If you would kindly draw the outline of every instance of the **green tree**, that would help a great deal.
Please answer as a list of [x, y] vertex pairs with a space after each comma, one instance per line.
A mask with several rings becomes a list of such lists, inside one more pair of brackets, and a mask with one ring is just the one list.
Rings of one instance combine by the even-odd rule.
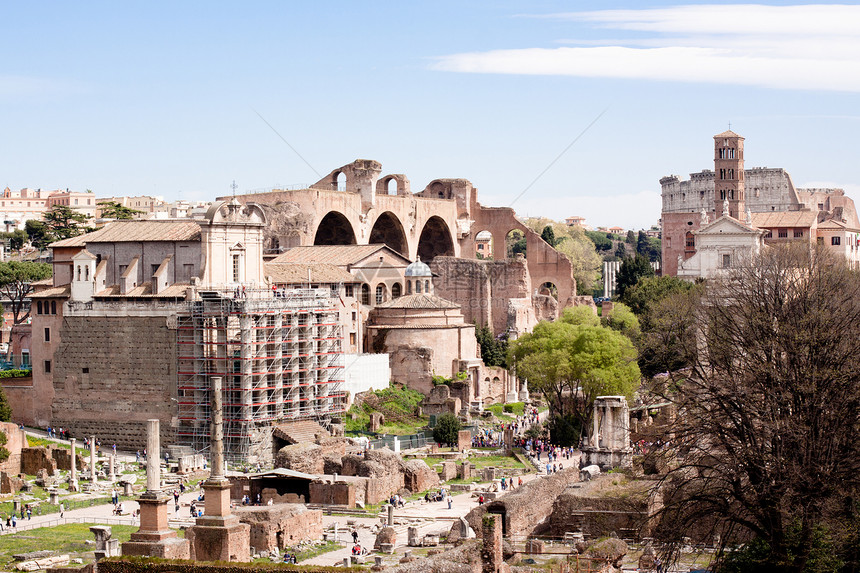
[[16, 325], [25, 322], [30, 314], [29, 307], [25, 304], [27, 296], [33, 291], [32, 282], [42, 280], [52, 276], [52, 268], [50, 264], [25, 261], [0, 262], [0, 294], [9, 302], [9, 306], [13, 314], [13, 320]]
[[0, 233], [0, 237], [9, 240], [9, 246], [11, 251], [17, 251], [21, 249], [28, 238], [26, 232], [20, 229], [16, 229], [15, 231]]
[[607, 237], [607, 233], [595, 231], [585, 231], [585, 235], [593, 242], [596, 250], [599, 251], [611, 251], [613, 242], [610, 237]]
[[494, 337], [492, 332], [488, 326], [476, 327], [476, 338], [481, 350], [481, 356], [485, 365], [490, 366], [507, 367], [507, 348], [508, 344], [507, 333], [499, 337]]
[[616, 275], [616, 294], [619, 299], [623, 299], [626, 290], [639, 282], [642, 278], [653, 277], [655, 273], [647, 257], [638, 254], [634, 257], [629, 257], [624, 259]]
[[454, 445], [458, 443], [458, 434], [461, 428], [460, 420], [454, 414], [446, 413], [439, 417], [433, 431], [433, 439], [440, 444], [450, 445]]
[[650, 243], [647, 236], [644, 231], [640, 230], [638, 233], [636, 245], [636, 253], [650, 258]]
[[60, 240], [84, 234], [85, 230], [82, 226], [87, 220], [86, 215], [66, 205], [54, 205], [50, 211], [46, 212], [43, 216], [46, 225], [49, 230], [52, 237], [56, 240]]
[[594, 399], [600, 395], [624, 395], [630, 398], [639, 381], [640, 375], [636, 360], [636, 350], [630, 340], [619, 333], [595, 323], [597, 319], [589, 309], [592, 320], [579, 307], [565, 310], [560, 320], [555, 322], [541, 321], [533, 331], [510, 343], [509, 364], [515, 365], [518, 376], [528, 379], [530, 389], [542, 393], [550, 404], [551, 418], [560, 418], [574, 425], [577, 430], [587, 427], [591, 418]]
[[541, 238], [548, 244], [553, 247], [557, 246], [557, 242], [554, 231], [551, 225], [546, 225], [541, 232]]
[[50, 230], [44, 222], [35, 220], [28, 220], [25, 224], [25, 231], [29, 238], [31, 245], [37, 249], [42, 250], [55, 239], [51, 238]]
[[120, 219], [133, 219], [135, 215], [143, 213], [142, 211], [136, 210], [126, 206], [121, 205], [119, 202], [111, 201], [105, 201], [96, 203], [101, 209], [101, 217], [105, 218]]
[[[550, 237], [550, 232], [547, 227], [551, 228], [551, 236], [554, 242], [550, 244], [571, 262], [575, 279], [579, 292], [590, 292], [599, 277], [602, 262], [596, 251], [594, 244], [581, 227], [571, 226], [545, 218], [528, 218], [522, 222], [545, 239]], [[567, 301], [559, 301], [563, 304]]]
[[675, 293], [686, 292], [693, 288], [693, 283], [676, 277], [668, 276], [650, 277], [641, 279], [635, 284], [626, 289], [624, 295], [618, 298], [625, 304], [637, 315], [641, 318], [647, 315], [650, 307], [655, 303]]
[[637, 343], [641, 334], [640, 324], [638, 319], [629, 307], [619, 302], [614, 303], [611, 312], [601, 317], [601, 324], [624, 335], [633, 342]]
[[633, 245], [637, 244], [636, 235], [633, 230], [628, 230], [625, 242], [628, 244]]
[[624, 242], [618, 242], [615, 251], [615, 256], [622, 260], [627, 257], [627, 251], [626, 246]]
[[12, 415], [12, 411], [11, 407], [8, 402], [7, 398], [4, 391], [2, 387], [0, 387], [0, 422], [7, 422], [11, 421]]
[[860, 484], [860, 365], [856, 342], [860, 337], [860, 277], [847, 260], [824, 246], [792, 244], [772, 247], [729, 270], [723, 278], [709, 280], [700, 287], [701, 293], [679, 327], [688, 331], [683, 341], [691, 366], [671, 377], [664, 396], [680, 414], [672, 428], [671, 451], [684, 454], [662, 482], [664, 538], [678, 542], [692, 530], [711, 536], [700, 528], [711, 523], [726, 544], [759, 540], [767, 571], [799, 572], [813, 570], [814, 552], [818, 532], [826, 534], [833, 546], [829, 553], [853, 562], [844, 571], [858, 570], [857, 536], [845, 538], [846, 525], [860, 524], [860, 508], [856, 502]]

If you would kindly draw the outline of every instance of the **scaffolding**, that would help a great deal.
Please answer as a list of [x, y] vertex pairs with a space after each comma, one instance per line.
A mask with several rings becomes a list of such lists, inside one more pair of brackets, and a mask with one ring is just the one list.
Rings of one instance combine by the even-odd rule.
[[222, 376], [225, 457], [234, 462], [243, 462], [260, 456], [271, 443], [272, 427], [281, 422], [312, 418], [327, 426], [331, 416], [345, 412], [346, 393], [340, 388], [344, 378], [341, 328], [338, 309], [329, 289], [255, 290], [241, 288], [230, 290], [204, 289], [177, 318], [178, 365], [177, 370], [178, 409], [177, 442], [201, 451], [206, 450], [210, 442], [211, 400], [211, 377]]

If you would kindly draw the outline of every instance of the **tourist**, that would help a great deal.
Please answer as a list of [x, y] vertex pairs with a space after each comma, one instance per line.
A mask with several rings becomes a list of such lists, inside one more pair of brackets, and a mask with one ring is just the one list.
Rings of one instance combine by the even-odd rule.
[[17, 519], [14, 513], [13, 513], [11, 517], [11, 526], [14, 530], [16, 528], [17, 524]]
[[447, 499], [448, 509], [450, 510], [452, 507], [453, 498], [452, 497], [450, 494], [448, 494]]
[[482, 493], [481, 495], [480, 493], [479, 497], [478, 502], [479, 500], [479, 505], [483, 505], [485, 499]]
[[136, 454], [136, 463], [140, 463], [141, 455], [140, 450], [137, 450], [135, 456]]
[[64, 504], [62, 503], [59, 504], [59, 509], [60, 517], [63, 518], [64, 516]]
[[32, 516], [32, 509], [30, 505], [28, 504], [27, 503], [26, 509], [27, 519], [28, 521], [31, 520]]
[[358, 539], [359, 535], [356, 529], [353, 529], [351, 534], [353, 539], [354, 544], [358, 544]]
[[519, 477], [518, 480], [518, 487], [520, 487], [524, 484], [523, 483], [522, 477]]

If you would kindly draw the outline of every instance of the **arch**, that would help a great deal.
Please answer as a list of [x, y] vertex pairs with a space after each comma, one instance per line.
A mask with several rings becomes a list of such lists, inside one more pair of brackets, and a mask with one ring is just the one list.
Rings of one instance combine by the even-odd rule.
[[419, 239], [418, 250], [418, 255], [422, 261], [427, 262], [431, 261], [437, 256], [454, 256], [454, 243], [448, 226], [443, 219], [437, 216], [432, 216], [425, 224]]
[[558, 288], [553, 282], [549, 281], [545, 281], [539, 286], [538, 293], [542, 295], [552, 296], [557, 302], [559, 298], [558, 292]]
[[369, 244], [375, 244], [382, 243], [386, 245], [404, 256], [408, 256], [408, 248], [407, 239], [402, 225], [396, 215], [389, 211], [386, 211], [377, 218], [370, 233], [369, 240]]
[[391, 288], [392, 299], [393, 298], [397, 298], [401, 296], [402, 296], [402, 287], [400, 283], [394, 283]]
[[346, 217], [342, 214], [335, 211], [331, 211], [321, 220], [317, 228], [314, 240], [314, 245], [352, 245], [356, 244], [356, 238], [352, 226]]
[[361, 304], [366, 306], [370, 306], [370, 286], [366, 283], [361, 286]]
[[386, 289], [385, 285], [381, 283], [376, 286], [375, 293], [375, 304], [377, 305], [381, 304], [386, 301]]
[[482, 259], [493, 260], [493, 238], [492, 233], [488, 230], [483, 230], [475, 234], [475, 255], [477, 259]]
[[514, 259], [521, 254], [523, 258], [527, 258], [527, 241], [525, 233], [521, 229], [515, 228], [507, 233], [505, 237], [506, 258], [510, 259]]
[[341, 171], [336, 171], [332, 173], [332, 186], [333, 190], [342, 191], [346, 191], [347, 182], [347, 178], [345, 173]]

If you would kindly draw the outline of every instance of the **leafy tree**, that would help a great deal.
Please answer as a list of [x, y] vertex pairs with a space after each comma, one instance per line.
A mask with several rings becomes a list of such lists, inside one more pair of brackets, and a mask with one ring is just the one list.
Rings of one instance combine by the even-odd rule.
[[619, 299], [623, 299], [627, 289], [637, 284], [643, 278], [653, 277], [655, 273], [647, 257], [638, 254], [634, 257], [629, 257], [624, 259], [616, 275], [616, 293]]
[[440, 444], [450, 445], [454, 445], [458, 443], [458, 434], [461, 428], [460, 420], [454, 414], [446, 413], [439, 417], [433, 431], [433, 439]]
[[[529, 333], [510, 343], [509, 364], [515, 364], [519, 376], [528, 379], [530, 389], [543, 393], [549, 403], [552, 417], [566, 419], [577, 430], [587, 426], [591, 418], [594, 399], [600, 395], [620, 395], [631, 396], [639, 381], [639, 371], [636, 361], [636, 351], [630, 340], [617, 332], [596, 323], [597, 319], [588, 308], [580, 307], [565, 310], [560, 320], [555, 322], [542, 321]], [[583, 309], [592, 315], [590, 320]]]
[[600, 320], [591, 307], [584, 306], [565, 307], [559, 317], [559, 321], [567, 324], [576, 325], [599, 326]]
[[585, 231], [585, 235], [593, 242], [596, 250], [599, 251], [611, 251], [613, 242], [611, 238], [607, 233], [595, 231]]
[[669, 276], [651, 277], [641, 279], [635, 284], [626, 289], [624, 295], [619, 298], [625, 304], [637, 315], [641, 318], [647, 315], [650, 307], [655, 303], [675, 293], [686, 292], [693, 288], [693, 283], [676, 277]]
[[28, 238], [26, 232], [20, 229], [16, 229], [15, 231], [0, 233], [0, 237], [3, 239], [8, 239], [9, 241], [10, 250], [17, 251], [21, 249]]
[[30, 242], [33, 246], [35, 248], [42, 250], [55, 239], [51, 238], [50, 230], [44, 222], [35, 220], [28, 220], [25, 224], [25, 231], [29, 238]]
[[[545, 218], [528, 218], [522, 222], [531, 229], [543, 236], [550, 233], [545, 229], [550, 226], [554, 242], [553, 247], [569, 259], [573, 267], [573, 273], [579, 292], [590, 292], [599, 276], [601, 265], [601, 261], [596, 252], [595, 246], [581, 227], [570, 226]], [[567, 301], [561, 301], [563, 305]]]
[[484, 364], [491, 366], [507, 367], [507, 351], [508, 341], [507, 334], [504, 334], [498, 338], [494, 337], [492, 332], [487, 325], [482, 327], [476, 327], [476, 338], [481, 350], [481, 354]]
[[546, 225], [541, 232], [541, 238], [548, 244], [553, 247], [556, 247], [557, 241], [552, 226]]
[[636, 253], [650, 258], [650, 243], [647, 236], [644, 231], [640, 230], [638, 234], [636, 245]]
[[631, 309], [622, 303], [619, 302], [614, 304], [611, 312], [601, 318], [601, 324], [624, 335], [633, 342], [637, 343], [641, 333], [640, 324], [638, 319]]
[[[12, 411], [2, 387], [0, 387], [0, 422], [7, 422], [11, 421]], [[5, 440], [0, 444], [0, 445], [4, 444]]]
[[509, 233], [506, 239], [506, 242], [509, 258], [519, 254], [527, 255], [527, 240], [523, 232], [517, 229], [515, 229]]
[[51, 234], [56, 240], [60, 240], [80, 235], [85, 232], [81, 225], [87, 221], [86, 215], [66, 205], [54, 205], [51, 210], [43, 215], [44, 221]]
[[620, 259], [623, 259], [627, 257], [627, 251], [626, 246], [624, 242], [618, 242], [615, 251], [615, 256]]
[[628, 230], [625, 242], [628, 244], [633, 245], [637, 244], [636, 235], [632, 230]]
[[25, 261], [11, 261], [7, 262], [0, 262], [0, 295], [10, 302], [10, 308], [13, 314], [15, 324], [20, 324], [26, 321], [30, 314], [29, 309], [25, 310], [25, 299], [33, 290], [31, 283], [48, 278], [52, 276], [52, 268], [50, 264]]
[[856, 502], [860, 479], [860, 361], [856, 342], [860, 337], [860, 275], [825, 246], [796, 245], [772, 246], [760, 255], [731, 269], [723, 279], [710, 280], [696, 290], [702, 291], [677, 328], [689, 332], [682, 341], [690, 366], [672, 378], [666, 395], [680, 414], [672, 428], [672, 451], [684, 454], [663, 481], [664, 515], [662, 537], [677, 542], [691, 530], [711, 525], [725, 544], [752, 541], [763, 554], [753, 555], [771, 571], [799, 572], [813, 569], [815, 546], [822, 546], [816, 535], [825, 533], [834, 547], [829, 553], [853, 562], [843, 570], [858, 570], [857, 536], [844, 538], [845, 524], [860, 524], [860, 508]]
[[101, 216], [105, 218], [122, 219], [133, 219], [135, 215], [143, 213], [142, 211], [136, 210], [126, 206], [121, 205], [119, 202], [111, 201], [105, 201], [96, 203], [101, 209]]

